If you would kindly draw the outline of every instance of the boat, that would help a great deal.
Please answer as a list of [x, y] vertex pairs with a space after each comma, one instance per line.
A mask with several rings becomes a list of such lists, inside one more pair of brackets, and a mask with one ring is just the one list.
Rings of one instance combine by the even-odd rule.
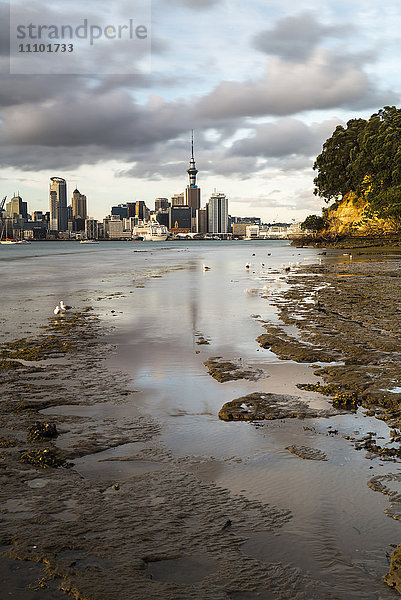
[[135, 226], [133, 230], [133, 236], [136, 238], [140, 238], [144, 241], [165, 241], [167, 238], [169, 233], [167, 227], [158, 223], [151, 222], [153, 223], [143, 223], [145, 224]]
[[83, 244], [96, 244], [100, 243], [96, 240], [89, 239], [87, 240], [80, 240], [80, 243]]
[[4, 245], [12, 245], [20, 243], [16, 240], [7, 239], [5, 240], [1, 240], [0, 243]]

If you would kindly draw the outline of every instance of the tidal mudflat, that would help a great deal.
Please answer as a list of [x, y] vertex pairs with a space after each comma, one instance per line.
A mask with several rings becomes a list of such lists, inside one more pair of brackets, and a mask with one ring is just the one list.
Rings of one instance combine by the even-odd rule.
[[[7, 283], [3, 313], [1, 391], [1, 481], [0, 491], [2, 568], [8, 597], [24, 600], [73, 598], [90, 600], [145, 599], [386, 599], [400, 595], [382, 580], [390, 567], [390, 555], [401, 540], [398, 516], [399, 456], [389, 450], [398, 448], [396, 315], [398, 310], [398, 258], [394, 256], [383, 261], [362, 256], [351, 259], [333, 251], [322, 257], [317, 249], [295, 249], [284, 242], [113, 244], [81, 249], [69, 244], [35, 244], [0, 256]], [[219, 419], [221, 407], [239, 399], [236, 405], [247, 419]], [[51, 312], [61, 296], [74, 307], [69, 314], [55, 319]], [[249, 418], [253, 399], [259, 400], [258, 410], [268, 405], [274, 418]], [[358, 394], [352, 407], [347, 394]], [[373, 300], [385, 290], [383, 302]], [[391, 574], [388, 583], [398, 582]]]

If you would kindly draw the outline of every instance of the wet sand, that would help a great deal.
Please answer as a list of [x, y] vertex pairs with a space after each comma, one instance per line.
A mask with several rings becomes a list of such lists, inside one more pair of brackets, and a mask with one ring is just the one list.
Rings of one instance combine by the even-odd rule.
[[[391, 517], [397, 514], [398, 462], [387, 462], [385, 456], [355, 449], [369, 430], [377, 432], [377, 443], [384, 447], [389, 439], [387, 423], [365, 414], [378, 401], [389, 425], [399, 427], [393, 401], [390, 414], [385, 398], [396, 399], [396, 327], [390, 315], [398, 316], [397, 260], [351, 262], [334, 256], [326, 265], [298, 266], [285, 279], [277, 272], [250, 275], [257, 292], [249, 298], [250, 306], [279, 305], [279, 318], [253, 315], [246, 331], [252, 351], [244, 344], [241, 356], [215, 342], [218, 331], [208, 330], [206, 322], [196, 329], [188, 343], [179, 347], [178, 340], [157, 338], [158, 353], [152, 349], [157, 324], [142, 322], [143, 332], [154, 325], [148, 342], [144, 332], [124, 333], [123, 309], [118, 327], [105, 332], [94, 311], [77, 312], [79, 319], [55, 334], [58, 340], [44, 359], [1, 372], [2, 405], [1, 422], [1, 547], [5, 558], [2, 564], [8, 596], [24, 600], [66, 597], [64, 591], [76, 599], [101, 600], [116, 599], [303, 599], [360, 598], [385, 599], [399, 596], [381, 581], [388, 568], [389, 541], [399, 544], [401, 532], [383, 511], [391, 506]], [[287, 395], [307, 404], [315, 412], [308, 418], [280, 418], [267, 423], [225, 423], [217, 418], [223, 403], [257, 392]], [[329, 396], [297, 388], [296, 384], [323, 381], [360, 387], [362, 408], [355, 412], [333, 410]], [[49, 448], [65, 466], [45, 469], [19, 460], [22, 452]], [[216, 361], [217, 351], [226, 365], [236, 359], [234, 372], [248, 379], [229, 378], [220, 384], [209, 375], [203, 362]], [[272, 327], [281, 344], [281, 362], [268, 350], [258, 350], [255, 338], [263, 333], [263, 326]], [[27, 429], [37, 420], [56, 424], [58, 437], [27, 443]], [[356, 290], [382, 290], [385, 278], [387, 294], [384, 302], [354, 303]], [[293, 362], [305, 348], [336, 364], [311, 368], [308, 361]], [[355, 276], [367, 286], [340, 288], [343, 300], [339, 309], [337, 287]], [[376, 346], [369, 333], [373, 324], [381, 333]], [[54, 334], [53, 320], [43, 329], [43, 335]], [[274, 288], [267, 301], [264, 282]], [[156, 282], [164, 295], [163, 280], [158, 273]], [[364, 339], [357, 330], [366, 319]], [[20, 568], [23, 587], [14, 578]], [[369, 369], [364, 365], [365, 347], [369, 360]], [[272, 282], [280, 277], [276, 292]]]

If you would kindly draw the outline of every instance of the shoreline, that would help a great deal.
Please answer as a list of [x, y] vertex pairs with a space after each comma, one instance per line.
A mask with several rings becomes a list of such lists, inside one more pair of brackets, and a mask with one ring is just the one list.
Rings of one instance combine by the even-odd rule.
[[[191, 457], [177, 458], [160, 439], [161, 424], [135, 406], [137, 393], [124, 369], [112, 373], [107, 367], [114, 350], [100, 325], [88, 310], [60, 334], [59, 343], [48, 348], [45, 371], [23, 367], [3, 372], [9, 412], [2, 411], [2, 435], [17, 444], [3, 448], [1, 498], [4, 530], [1, 539], [2, 550], [9, 559], [34, 562], [45, 567], [34, 583], [49, 600], [59, 587], [75, 599], [104, 600], [125, 599], [220, 600], [258, 597], [291, 600], [296, 597], [307, 599], [329, 597], [331, 587], [294, 565], [251, 558], [252, 554], [243, 552], [252, 537], [263, 534], [273, 538], [293, 519], [288, 508], [250, 498], [241, 492], [234, 493], [205, 476], [215, 461]], [[54, 446], [57, 458], [75, 463], [75, 468], [42, 469], [19, 461], [20, 451]], [[35, 420], [56, 424], [59, 437], [27, 443], [26, 434]], [[292, 283], [288, 290], [288, 304], [279, 306], [281, 319], [290, 326], [294, 306], [300, 307], [300, 290], [295, 293]], [[325, 461], [320, 454], [313, 456], [301, 446], [292, 445], [292, 434], [287, 433], [284, 439], [297, 460]], [[312, 274], [318, 266], [302, 267], [311, 272], [301, 289], [305, 297], [317, 282]], [[50, 353], [68, 342], [75, 342], [63, 350], [54, 362]], [[297, 286], [300, 278], [296, 273], [288, 275]], [[43, 334], [52, 334], [54, 318]], [[186, 571], [187, 580], [179, 580]]]

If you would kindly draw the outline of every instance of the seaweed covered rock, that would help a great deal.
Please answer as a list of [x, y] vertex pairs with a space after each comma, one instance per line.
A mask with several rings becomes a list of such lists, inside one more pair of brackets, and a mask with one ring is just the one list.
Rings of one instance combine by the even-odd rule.
[[219, 357], [210, 358], [203, 363], [208, 367], [209, 375], [221, 383], [234, 380], [245, 379], [255, 380], [260, 377], [261, 371], [251, 367], [243, 368], [243, 366], [237, 363], [230, 361], [225, 361]]
[[336, 414], [333, 410], [324, 411], [311, 409], [308, 404], [293, 396], [259, 392], [255, 392], [248, 395], [233, 400], [224, 404], [219, 413], [219, 419], [226, 421], [232, 421], [236, 420], [245, 421], [271, 420], [289, 418], [314, 418]]
[[57, 456], [54, 451], [48, 448], [43, 449], [38, 449], [25, 452], [20, 456], [20, 461], [24, 463], [30, 464], [36, 467], [45, 468], [55, 468], [63, 466], [67, 466], [66, 465], [65, 461]]
[[57, 437], [58, 434], [56, 426], [54, 423], [42, 423], [37, 421], [32, 425], [28, 429], [27, 437], [28, 441], [38, 441], [52, 438]]
[[346, 390], [342, 387], [334, 384], [324, 385], [320, 383], [314, 384], [307, 383], [309, 384], [296, 384], [299, 389], [317, 392], [327, 396], [333, 396], [332, 403], [335, 408], [347, 410], [356, 410], [360, 403], [357, 392]]
[[384, 581], [391, 587], [397, 590], [401, 595], [401, 544], [391, 553], [391, 562], [389, 571], [384, 577]]

